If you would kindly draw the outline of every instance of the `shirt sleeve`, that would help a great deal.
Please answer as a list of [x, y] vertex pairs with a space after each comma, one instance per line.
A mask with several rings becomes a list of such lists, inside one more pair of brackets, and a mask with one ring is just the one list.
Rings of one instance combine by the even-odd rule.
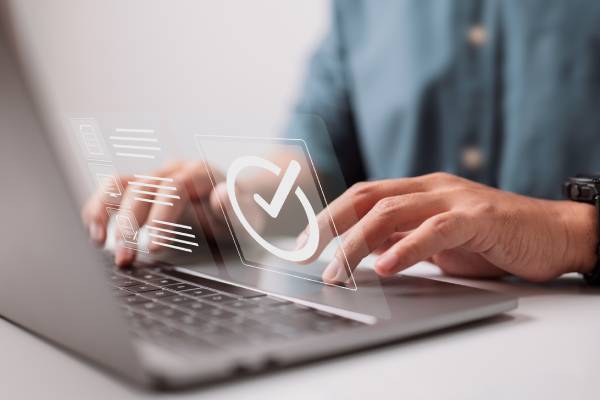
[[[340, 5], [334, 2], [332, 7], [330, 29], [310, 59], [300, 94], [284, 134], [288, 138], [302, 139], [306, 142], [318, 172], [325, 180], [332, 176], [346, 186], [365, 179], [364, 171], [353, 114], [347, 72], [346, 50], [342, 39]], [[330, 195], [335, 196], [345, 189], [336, 181], [328, 191]], [[339, 175], [342, 170], [343, 178], [335, 175]]]

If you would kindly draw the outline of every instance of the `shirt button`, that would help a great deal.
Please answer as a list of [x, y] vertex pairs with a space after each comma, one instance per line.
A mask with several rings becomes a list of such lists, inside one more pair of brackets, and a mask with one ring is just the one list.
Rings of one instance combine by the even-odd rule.
[[487, 32], [485, 28], [481, 25], [474, 25], [468, 30], [467, 35], [467, 39], [470, 44], [477, 47], [481, 47], [486, 43], [487, 39]]
[[483, 154], [480, 148], [474, 146], [470, 146], [463, 149], [462, 154], [462, 167], [471, 172], [477, 171], [482, 167], [484, 159]]

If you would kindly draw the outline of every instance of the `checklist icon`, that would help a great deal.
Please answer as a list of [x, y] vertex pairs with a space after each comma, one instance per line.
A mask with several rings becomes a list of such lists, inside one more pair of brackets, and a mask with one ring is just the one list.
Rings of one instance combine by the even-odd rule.
[[110, 162], [110, 156], [105, 145], [104, 140], [97, 121], [93, 118], [71, 118], [71, 125], [80, 143], [86, 158], [89, 160], [95, 161]]

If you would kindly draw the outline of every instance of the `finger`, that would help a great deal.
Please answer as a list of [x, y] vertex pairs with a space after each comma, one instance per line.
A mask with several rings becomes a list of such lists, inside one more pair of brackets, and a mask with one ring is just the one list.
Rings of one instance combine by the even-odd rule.
[[[132, 179], [129, 183], [122, 200], [120, 208], [116, 218], [118, 218], [122, 215], [128, 219], [131, 214], [140, 230], [149, 213], [152, 204], [138, 199], [150, 199], [150, 195], [139, 193], [141, 190], [149, 193], [153, 193], [155, 189], [140, 185], [155, 184], [155, 181], [146, 179]], [[115, 253], [115, 262], [118, 267], [125, 267], [130, 265], [134, 262], [136, 255], [136, 251], [123, 245], [124, 239], [123, 234], [118, 223], [114, 224], [115, 244], [116, 242]]]
[[348, 233], [344, 239], [342, 244], [337, 250], [334, 262], [325, 271], [323, 276], [326, 280], [338, 273], [334, 270], [339, 267], [340, 261], [346, 259], [351, 270], [355, 269], [362, 259], [371, 253], [371, 251], [379, 247], [395, 232], [402, 232], [414, 229], [431, 216], [447, 211], [445, 197], [429, 193], [413, 193], [408, 195], [390, 197], [380, 200]]
[[376, 271], [383, 276], [391, 275], [429, 258], [445, 250], [452, 249], [468, 244], [476, 234], [475, 225], [467, 214], [450, 211], [431, 217], [405, 238], [394, 245], [385, 253], [377, 259], [375, 266]]
[[449, 250], [445, 250], [433, 256], [433, 263], [437, 265], [445, 274], [458, 277], [471, 278], [482, 278], [486, 279], [497, 278], [508, 274], [507, 272], [495, 266], [478, 253], [473, 252], [460, 248]]
[[216, 186], [214, 190], [210, 193], [209, 202], [210, 208], [216, 220], [225, 222], [225, 213], [232, 211], [229, 196], [228, 196], [226, 184], [223, 182]]
[[[336, 234], [341, 235], [354, 225], [371, 210], [380, 199], [411, 193], [423, 192], [428, 188], [427, 180], [422, 178], [407, 178], [403, 179], [384, 180], [375, 182], [365, 182], [354, 185], [335, 200], [325, 209], [317, 215], [317, 224], [319, 228], [319, 246], [315, 254], [308, 262], [314, 261], [322, 252]], [[297, 247], [301, 247], [307, 240], [308, 227], [298, 236]]]
[[[144, 225], [153, 206], [158, 205], [157, 201], [163, 201], [159, 198], [154, 198], [160, 187], [175, 187], [168, 181], [163, 181], [160, 179], [171, 179], [170, 175], [183, 167], [183, 163], [172, 163], [159, 170], [148, 177], [142, 178], [138, 177], [127, 182], [127, 187], [121, 203], [119, 215], [124, 215], [124, 210], [129, 210], [128, 214], [132, 214], [139, 229]], [[130, 265], [135, 261], [136, 253], [134, 249], [123, 246], [122, 243], [125, 240], [121, 231], [119, 224], [115, 224], [115, 228], [114, 232], [117, 244], [115, 254], [115, 263], [120, 267], [124, 267]]]
[[192, 202], [193, 210], [199, 224], [202, 228], [205, 235], [214, 238], [219, 238], [224, 236], [228, 231], [227, 223], [224, 220], [221, 210], [215, 210], [209, 201]]
[[[174, 230], [167, 225], [170, 223], [176, 223], [179, 219], [189, 201], [188, 192], [184, 189], [191, 178], [190, 171], [184, 171], [172, 176], [169, 186], [156, 191], [155, 199], [160, 202], [153, 205], [148, 214], [147, 221], [149, 225], [161, 229]], [[177, 238], [172, 234], [163, 230], [153, 229], [149, 230], [150, 242], [147, 248], [151, 251], [155, 251], [165, 248], [159, 243], [170, 242], [174, 242], [173, 245], [177, 245], [179, 240], [190, 241], [185, 239]]]
[[377, 248], [372, 251], [373, 254], [380, 255], [387, 251], [390, 247], [400, 240], [407, 236], [410, 232], [411, 231], [407, 232], [396, 232], [392, 234]]
[[194, 162], [196, 163], [189, 164], [186, 169], [187, 173], [185, 181], [184, 181], [186, 190], [191, 201], [202, 201], [209, 197], [215, 187], [224, 180], [223, 174], [217, 169], [203, 162]]
[[[199, 222], [205, 226], [209, 218], [200, 209], [207, 200], [213, 190], [213, 182], [218, 182], [223, 180], [223, 175], [217, 170], [209, 166], [203, 162], [186, 163], [181, 170], [175, 174], [171, 176], [174, 187], [176, 187], [179, 199], [171, 200], [174, 194], [163, 187], [157, 190], [156, 196], [165, 198], [165, 200], [171, 203], [168, 207], [164, 207], [156, 206], [152, 207], [148, 215], [148, 221], [155, 223], [159, 221], [174, 223], [178, 221], [185, 210], [185, 207], [191, 202], [199, 207], [193, 207]], [[184, 240], [189, 243], [188, 239], [173, 238], [172, 233], [164, 232], [154, 232], [149, 235], [155, 239], [164, 239], [169, 238], [177, 244], [177, 240]], [[159, 240], [151, 240], [149, 246], [150, 251], [154, 251], [158, 250], [162, 247]]]
[[[103, 245], [106, 239], [106, 234], [109, 217], [106, 209], [107, 205], [108, 197], [102, 187], [99, 187], [85, 204], [81, 212], [81, 217], [85, 225], [88, 229], [90, 237], [94, 243], [100, 246]], [[127, 181], [128, 177], [116, 177], [120, 182], [121, 186], [125, 186]], [[111, 203], [115, 200], [111, 198]]]

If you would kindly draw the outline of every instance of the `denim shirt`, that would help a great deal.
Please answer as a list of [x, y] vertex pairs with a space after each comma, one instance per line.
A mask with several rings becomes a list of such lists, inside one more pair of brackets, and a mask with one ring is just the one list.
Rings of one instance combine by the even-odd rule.
[[[341, 0], [333, 2], [331, 28], [310, 61], [296, 112], [319, 115], [325, 123], [348, 181], [414, 176], [436, 171], [445, 171], [506, 190], [543, 198], [559, 198], [562, 181], [573, 174], [600, 171], [600, 66], [600, 0]], [[316, 144], [322, 129], [295, 129], [293, 122], [287, 134]], [[336, 160], [321, 154], [319, 168], [326, 170]]]

